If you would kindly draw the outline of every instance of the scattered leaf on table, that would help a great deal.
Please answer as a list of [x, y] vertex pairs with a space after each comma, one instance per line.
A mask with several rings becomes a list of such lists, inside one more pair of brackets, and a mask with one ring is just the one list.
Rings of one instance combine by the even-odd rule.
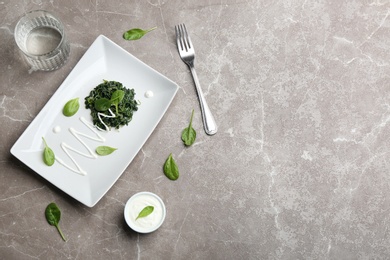
[[123, 38], [126, 40], [137, 40], [141, 38], [146, 34], [151, 31], [157, 28], [158, 27], [153, 27], [153, 28], [146, 30], [141, 29], [137, 28], [134, 28], [127, 31], [123, 34]]

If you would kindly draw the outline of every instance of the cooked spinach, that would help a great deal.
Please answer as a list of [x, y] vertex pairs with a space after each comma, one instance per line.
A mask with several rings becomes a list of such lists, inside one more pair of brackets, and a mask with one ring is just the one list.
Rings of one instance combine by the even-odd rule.
[[85, 104], [86, 108], [91, 110], [91, 113], [93, 124], [100, 128], [104, 129], [105, 127], [99, 119], [97, 115], [110, 109], [115, 113], [115, 117], [110, 118], [106, 117], [102, 119], [107, 126], [118, 129], [122, 126], [127, 125], [132, 119], [134, 112], [138, 110], [138, 105], [139, 105], [135, 99], [135, 90], [124, 87], [122, 83], [115, 81], [110, 81], [104, 80], [104, 82], [95, 87], [85, 99]]

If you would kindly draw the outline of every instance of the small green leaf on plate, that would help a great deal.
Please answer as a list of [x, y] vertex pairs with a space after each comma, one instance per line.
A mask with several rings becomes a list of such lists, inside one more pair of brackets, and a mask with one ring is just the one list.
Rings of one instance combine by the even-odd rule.
[[115, 148], [107, 146], [98, 146], [96, 149], [96, 153], [99, 155], [103, 156], [108, 155], [112, 153], [116, 150], [118, 149], [116, 148]]
[[78, 110], [80, 105], [79, 104], [79, 98], [76, 98], [69, 100], [65, 105], [63, 109], [63, 114], [68, 117], [70, 117], [77, 113]]
[[43, 159], [44, 163], [48, 166], [52, 166], [54, 164], [55, 160], [55, 155], [52, 149], [47, 145], [46, 141], [43, 136], [42, 138], [45, 146], [44, 148], [43, 155]]

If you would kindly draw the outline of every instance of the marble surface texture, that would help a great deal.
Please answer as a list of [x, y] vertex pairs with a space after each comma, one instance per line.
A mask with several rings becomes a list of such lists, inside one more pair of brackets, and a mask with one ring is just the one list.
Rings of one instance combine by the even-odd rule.
[[[1, 0], [0, 7], [0, 259], [390, 259], [390, 164], [387, 159], [390, 153], [390, 2], [386, 0], [217, 0], [150, 0], [146, 1], [100, 0], [11, 0]], [[92, 208], [87, 207], [62, 192], [10, 154], [9, 150], [61, 84], [99, 34], [104, 35], [153, 68], [177, 83], [180, 87], [174, 100], [158, 126], [123, 174], [103, 198]], [[71, 45], [71, 56], [65, 66], [53, 72], [33, 72], [23, 61], [14, 42], [14, 29], [17, 19], [26, 12], [35, 9], [50, 10], [63, 20]], [[156, 232], [147, 235], [135, 233], [126, 226], [123, 215], [124, 206], [129, 197], [139, 191], [151, 191], [161, 196], [167, 208], [166, 221]], [[187, 66], [180, 59], [176, 49], [174, 25], [186, 23], [197, 52], [196, 68], [207, 100], [219, 126], [219, 132], [211, 137], [204, 133], [195, 89]], [[55, 229], [47, 224], [44, 215], [44, 208], [54, 200], [62, 210], [61, 226], [69, 241], [63, 242]], [[162, 165], [170, 152], [178, 159], [181, 175], [175, 183], [163, 176]], [[180, 136], [194, 107], [195, 113], [193, 125], [198, 134], [195, 144], [189, 148], [183, 146]], [[134, 27], [149, 28], [155, 26], [156, 30], [138, 41], [130, 42], [122, 39], [122, 32]]]

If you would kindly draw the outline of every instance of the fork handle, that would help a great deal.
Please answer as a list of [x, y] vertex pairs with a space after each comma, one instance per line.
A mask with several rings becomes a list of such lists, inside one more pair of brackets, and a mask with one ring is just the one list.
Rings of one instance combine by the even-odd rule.
[[189, 66], [195, 85], [200, 105], [200, 106], [205, 133], [209, 135], [213, 135], [217, 133], [217, 126], [214, 118], [210, 110], [204, 97], [203, 92], [200, 86], [199, 80], [198, 78], [194, 67], [192, 63], [187, 66]]

